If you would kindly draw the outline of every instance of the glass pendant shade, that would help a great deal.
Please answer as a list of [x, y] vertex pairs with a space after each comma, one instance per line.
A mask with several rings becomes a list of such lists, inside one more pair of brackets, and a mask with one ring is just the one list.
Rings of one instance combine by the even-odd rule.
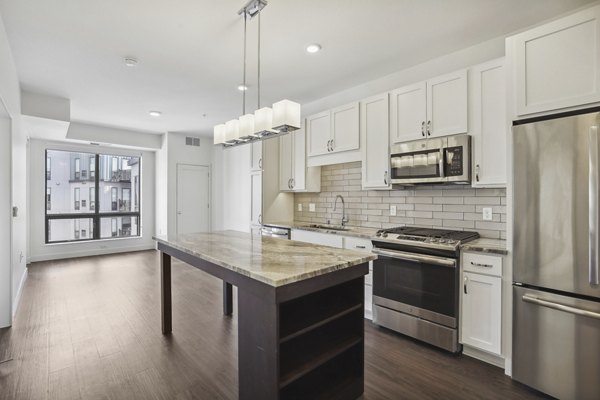
[[299, 129], [301, 125], [301, 107], [299, 103], [296, 103], [289, 100], [283, 100], [273, 104], [273, 123], [272, 125], [273, 129], [283, 132], [290, 132]]
[[239, 140], [239, 120], [235, 119], [226, 122], [226, 130], [225, 141], [228, 142], [235, 142], [238, 138]]
[[273, 124], [273, 110], [269, 107], [264, 107], [255, 111], [255, 132], [257, 136], [265, 136], [274, 133], [272, 128]]
[[239, 118], [239, 137], [243, 139], [247, 139], [255, 136], [255, 118], [254, 114], [245, 114]]
[[219, 124], [214, 127], [214, 144], [221, 144], [225, 142], [226, 125], [224, 124]]

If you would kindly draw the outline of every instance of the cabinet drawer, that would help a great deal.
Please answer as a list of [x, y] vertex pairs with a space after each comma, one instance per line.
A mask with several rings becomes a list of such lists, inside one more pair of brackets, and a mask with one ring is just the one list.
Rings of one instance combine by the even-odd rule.
[[344, 237], [345, 244], [344, 248], [351, 250], [361, 251], [366, 252], [372, 252], [372, 244], [371, 240], [367, 239], [358, 238], [352, 237]]
[[495, 276], [502, 276], [502, 257], [478, 253], [463, 253], [462, 258], [463, 266], [463, 270], [466, 271]]

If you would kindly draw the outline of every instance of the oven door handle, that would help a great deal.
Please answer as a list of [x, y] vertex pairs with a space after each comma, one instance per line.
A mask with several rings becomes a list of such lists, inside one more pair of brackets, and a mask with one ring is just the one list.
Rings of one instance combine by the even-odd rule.
[[423, 263], [431, 264], [453, 268], [457, 267], [456, 266], [456, 260], [454, 259], [432, 256], [405, 252], [394, 250], [383, 250], [375, 247], [372, 251], [374, 253], [382, 256], [386, 256], [391, 258]]

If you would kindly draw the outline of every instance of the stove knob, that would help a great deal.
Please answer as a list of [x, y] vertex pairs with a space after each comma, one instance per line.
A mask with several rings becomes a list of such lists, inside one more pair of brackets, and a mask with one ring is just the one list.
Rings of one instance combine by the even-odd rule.
[[439, 239], [439, 243], [445, 243], [448, 241], [445, 239]]
[[377, 238], [378, 237], [380, 237], [382, 233], [379, 231], [376, 233]]
[[382, 235], [382, 237], [386, 238], [388, 235], [388, 234], [384, 232]]

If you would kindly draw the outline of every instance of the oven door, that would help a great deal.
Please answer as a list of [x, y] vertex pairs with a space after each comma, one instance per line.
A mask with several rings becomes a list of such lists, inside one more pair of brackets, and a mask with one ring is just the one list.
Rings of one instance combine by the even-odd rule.
[[458, 296], [457, 288], [458, 280], [457, 259], [425, 255], [401, 251], [375, 248], [372, 252], [378, 254], [378, 259], [374, 261], [373, 272], [373, 303], [381, 306], [418, 317], [451, 328], [457, 328]]

